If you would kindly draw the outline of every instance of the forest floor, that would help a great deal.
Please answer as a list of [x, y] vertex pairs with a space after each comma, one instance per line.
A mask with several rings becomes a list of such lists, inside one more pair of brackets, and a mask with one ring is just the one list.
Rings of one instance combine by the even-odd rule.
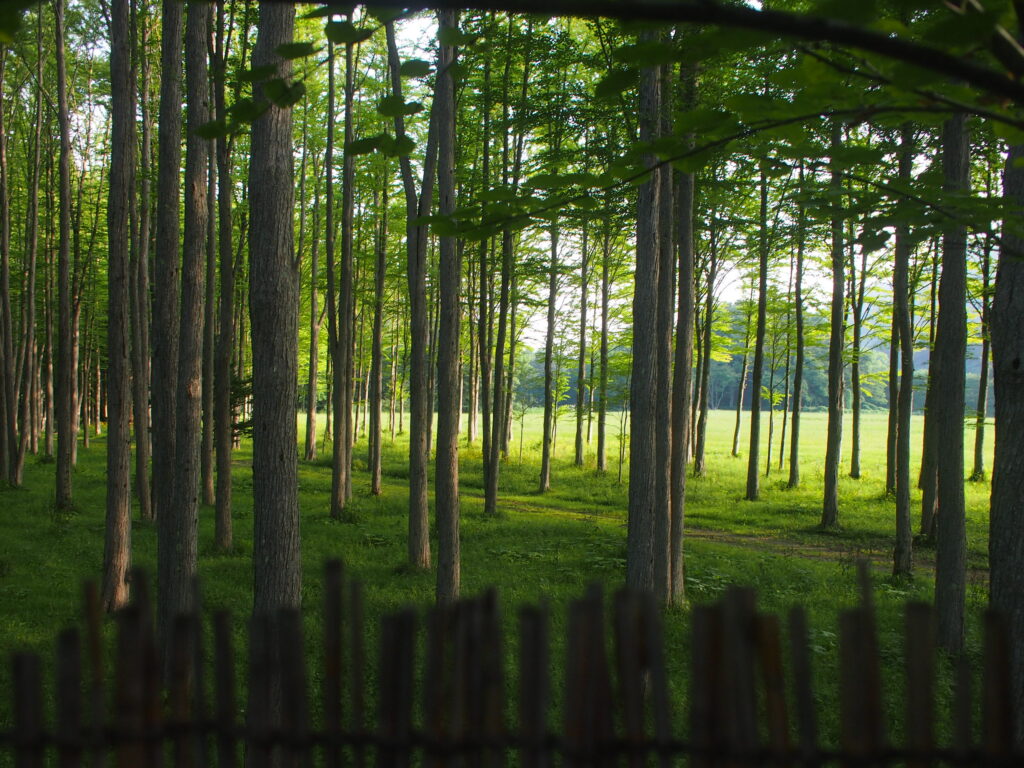
[[[783, 615], [798, 601], [808, 609], [824, 734], [837, 738], [838, 612], [857, 603], [856, 561], [866, 557], [872, 564], [888, 705], [893, 716], [902, 710], [902, 607], [906, 600], [932, 600], [934, 552], [916, 551], [916, 578], [897, 582], [890, 578], [895, 506], [884, 494], [885, 413], [865, 413], [861, 479], [849, 479], [849, 438], [845, 442], [839, 531], [819, 529], [826, 415], [809, 412], [802, 421], [802, 487], [786, 489], [787, 470], [778, 469], [778, 431], [771, 474], [762, 480], [761, 501], [743, 502], [746, 444], [739, 459], [730, 455], [734, 413], [714, 412], [710, 421], [707, 475], [687, 482], [686, 589], [690, 605], [717, 599], [731, 583], [756, 586], [761, 610]], [[484, 517], [480, 446], [461, 447], [463, 594], [474, 594], [497, 585], [507, 629], [512, 633], [518, 605], [546, 600], [552, 607], [552, 657], [557, 678], [564, 656], [565, 605], [595, 581], [611, 592], [624, 582], [627, 487], [617, 481], [618, 418], [609, 418], [608, 472], [595, 471], [596, 424], [584, 469], [571, 466], [573, 418], [563, 415], [559, 423], [551, 492], [538, 494], [540, 416], [527, 415], [520, 458], [520, 422], [516, 420], [511, 456], [502, 468], [498, 518]], [[31, 647], [50, 661], [57, 631], [79, 621], [82, 581], [99, 578], [103, 545], [105, 443], [100, 439], [81, 451], [74, 477], [76, 512], [59, 516], [53, 509], [54, 465], [46, 458], [30, 459], [23, 489], [0, 491], [0, 729], [10, 722], [10, 674], [6, 660], [12, 650]], [[401, 436], [385, 446], [383, 495], [370, 496], [363, 438], [357, 445], [350, 521], [341, 524], [327, 516], [330, 455], [299, 464], [304, 610], [310, 649], [318, 647], [323, 563], [330, 558], [343, 558], [348, 574], [364, 583], [372, 643], [377, 617], [408, 604], [425, 606], [433, 602], [434, 574], [406, 567], [407, 444]], [[206, 610], [225, 608], [233, 612], [236, 640], [244, 648], [245, 619], [251, 609], [251, 446], [244, 442], [233, 467], [235, 548], [229, 555], [214, 551], [212, 509], [204, 508], [200, 516], [200, 572]], [[981, 653], [981, 615], [987, 603], [988, 483], [968, 483], [968, 654], [976, 663]], [[690, 669], [685, 638], [690, 611], [673, 607], [664, 614], [669, 650], [667, 663], [673, 694], [681, 701]], [[133, 563], [155, 573], [155, 526], [136, 519], [133, 523]], [[940, 718], [948, 711], [951, 693], [946, 659], [938, 689]]]

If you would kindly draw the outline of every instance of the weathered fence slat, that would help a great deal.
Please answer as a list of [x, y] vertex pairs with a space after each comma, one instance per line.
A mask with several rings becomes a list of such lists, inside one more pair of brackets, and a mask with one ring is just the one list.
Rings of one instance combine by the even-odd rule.
[[340, 560], [331, 560], [325, 566], [325, 594], [323, 620], [324, 639], [323, 658], [323, 696], [324, 730], [327, 741], [325, 747], [325, 768], [338, 768], [341, 759], [342, 693], [342, 672], [343, 658], [342, 639], [343, 635], [342, 618], [343, 571]]
[[81, 663], [81, 644], [78, 629], [67, 629], [58, 636], [56, 655], [56, 735], [58, 751], [58, 767], [63, 768], [77, 768], [81, 765], [82, 715], [81, 688], [82, 684]]
[[42, 768], [44, 761], [43, 734], [43, 705], [41, 664], [38, 655], [30, 653], [16, 653], [12, 659], [14, 707], [15, 759], [15, 768]]
[[[907, 604], [904, 619], [905, 694], [901, 745], [888, 746], [878, 635], [868, 570], [860, 566], [860, 605], [839, 615], [840, 749], [820, 745], [806, 612], [796, 607], [789, 613], [786, 652], [778, 618], [757, 612], [754, 591], [731, 587], [715, 605], [697, 605], [691, 610], [690, 692], [681, 703], [671, 699], [662, 616], [653, 596], [623, 589], [614, 596], [610, 621], [600, 586], [569, 604], [563, 686], [558, 702], [552, 692], [547, 607], [525, 607], [518, 612], [517, 685], [511, 716], [502, 612], [495, 592], [430, 610], [421, 638], [415, 610], [405, 609], [382, 619], [377, 649], [376, 724], [367, 724], [366, 643], [361, 585], [345, 580], [340, 562], [326, 567], [322, 668], [308, 671], [304, 625], [299, 611], [288, 609], [250, 619], [245, 723], [239, 722], [232, 621], [225, 611], [212, 614], [212, 671], [206, 668], [198, 586], [192, 613], [177, 617], [166, 631], [164, 654], [158, 653], [147, 581], [139, 571], [132, 574], [133, 602], [115, 615], [116, 656], [111, 687], [106, 684], [99, 594], [92, 584], [85, 589], [85, 634], [71, 628], [58, 635], [54, 671], [54, 728], [47, 730], [41, 659], [27, 652], [12, 655], [13, 731], [0, 734], [0, 761], [10, 755], [16, 768], [104, 766], [109, 756], [116, 766], [160, 766], [169, 757], [175, 766], [235, 768], [243, 758], [246, 768], [341, 766], [461, 768], [504, 768], [511, 756], [523, 768], [633, 766], [732, 766], [901, 765], [922, 768], [943, 764], [987, 766], [1022, 764], [1014, 742], [1007, 625], [993, 613], [986, 616], [980, 695], [972, 694], [972, 670], [965, 656], [954, 659], [951, 740], [948, 746], [935, 740], [937, 658], [934, 610], [926, 604]], [[550, 715], [561, 705], [561, 732], [551, 730]], [[978, 740], [971, 733], [975, 718], [983, 724]], [[421, 677], [417, 672], [417, 652], [424, 651]], [[686, 727], [675, 719], [688, 712]]]
[[214, 638], [214, 693], [215, 720], [217, 727], [217, 745], [218, 765], [222, 768], [235, 768], [237, 761], [237, 751], [235, 735], [235, 718], [236, 702], [234, 656], [230, 615], [225, 611], [218, 611], [213, 615]]

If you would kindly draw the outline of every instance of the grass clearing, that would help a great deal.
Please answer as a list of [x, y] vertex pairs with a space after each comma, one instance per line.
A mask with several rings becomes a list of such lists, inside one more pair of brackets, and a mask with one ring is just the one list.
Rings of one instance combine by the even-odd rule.
[[[756, 586], [761, 608], [784, 615], [798, 601], [807, 607], [811, 623], [823, 731], [834, 744], [837, 737], [837, 614], [856, 602], [856, 559], [867, 556], [875, 565], [875, 589], [889, 706], [894, 714], [902, 710], [902, 605], [907, 599], [931, 600], [933, 589], [933, 552], [915, 552], [917, 575], [911, 582], [893, 583], [890, 577], [895, 504], [883, 496], [885, 413], [864, 414], [863, 478], [841, 480], [840, 532], [818, 530], [826, 414], [805, 413], [802, 424], [802, 488], [787, 490], [777, 463], [762, 481], [762, 501], [743, 502], [746, 460], [730, 456], [734, 413], [714, 412], [710, 424], [707, 478], [688, 478], [686, 561], [688, 598], [695, 603], [716, 599], [731, 582]], [[571, 466], [573, 420], [560, 419], [551, 493], [538, 494], [540, 415], [532, 412], [526, 420], [524, 460], [518, 460], [519, 422], [515, 423], [511, 459], [503, 466], [498, 519], [484, 518], [480, 446], [461, 446], [463, 593], [472, 594], [496, 584], [511, 644], [517, 605], [544, 599], [552, 604], [552, 659], [558, 676], [563, 660], [564, 606], [591, 582], [602, 582], [609, 594], [624, 581], [627, 488], [616, 481], [616, 419], [609, 417], [609, 473], [595, 472], [592, 442], [585, 469]], [[52, 681], [54, 640], [60, 628], [78, 621], [83, 580], [98, 577], [102, 563], [105, 446], [101, 438], [80, 453], [74, 477], [76, 512], [58, 517], [53, 510], [53, 465], [40, 459], [28, 462], [24, 488], [0, 493], [0, 729], [10, 725], [10, 651], [27, 648], [43, 653], [47, 680]], [[407, 604], [426, 606], [433, 600], [434, 574], [406, 568], [406, 445], [400, 437], [392, 446], [385, 443], [383, 495], [370, 497], [363, 438], [357, 446], [352, 522], [339, 523], [328, 518], [329, 462], [299, 462], [304, 616], [313, 687], [317, 685], [323, 562], [343, 558], [348, 574], [364, 582], [370, 642], [375, 643], [376, 617]], [[245, 621], [251, 609], [251, 445], [246, 443], [237, 454], [233, 472], [236, 551], [225, 555], [213, 551], [213, 510], [200, 511], [199, 564], [206, 610], [228, 608], [234, 616], [236, 641], [243, 650]], [[980, 656], [980, 614], [987, 602], [988, 483], [968, 483], [969, 610], [968, 653], [975, 662]], [[676, 702], [682, 702], [690, 663], [683, 638], [688, 630], [688, 610], [676, 608], [665, 611], [669, 671]], [[155, 574], [155, 526], [136, 521], [133, 525], [133, 562]], [[940, 713], [947, 709], [950, 694], [948, 669], [939, 684]], [[847, 427], [843, 472], [849, 468], [849, 431]], [[919, 453], [919, 430], [913, 439]]]

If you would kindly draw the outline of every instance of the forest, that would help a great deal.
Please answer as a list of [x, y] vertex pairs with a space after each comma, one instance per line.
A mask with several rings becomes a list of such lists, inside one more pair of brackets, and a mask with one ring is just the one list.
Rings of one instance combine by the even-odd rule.
[[[322, 560], [339, 556], [366, 585], [371, 616], [407, 602], [447, 604], [494, 583], [508, 600], [566, 597], [589, 581], [652, 593], [673, 627], [735, 580], [753, 584], [770, 607], [805, 601], [818, 628], [835, 618], [836, 596], [856, 593], [852, 561], [867, 557], [886, 628], [906, 598], [934, 605], [937, 645], [951, 658], [981, 659], [981, 615], [992, 607], [1007, 620], [1015, 734], [1024, 744], [1024, 323], [1021, 206], [1024, 193], [1024, 52], [1019, 3], [1003, 0], [600, 2], [514, 0], [320, 5], [246, 0], [17, 0], [0, 7], [0, 555], [1, 650], [42, 646], [73, 611], [82, 580], [99, 580], [102, 608], [113, 616], [130, 601], [133, 566], [152, 570], [158, 646], [168, 652], [174, 617], [199, 608], [195, 580], [242, 617], [310, 605]], [[814, 629], [824, 659], [836, 657], [835, 639]]]

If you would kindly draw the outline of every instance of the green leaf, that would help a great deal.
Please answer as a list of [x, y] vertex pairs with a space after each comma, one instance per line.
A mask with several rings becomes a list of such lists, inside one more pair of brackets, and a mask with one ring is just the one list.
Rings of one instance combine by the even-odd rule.
[[289, 83], [285, 79], [277, 78], [263, 84], [263, 89], [268, 99], [280, 108], [288, 108], [301, 101], [306, 91], [304, 83], [300, 81]]
[[238, 79], [242, 82], [258, 82], [273, 76], [276, 71], [276, 65], [270, 64], [251, 68], [238, 74]]
[[465, 33], [454, 27], [440, 27], [438, 33], [438, 41], [443, 46], [469, 46], [476, 42], [478, 36], [473, 34]]
[[884, 151], [879, 148], [850, 145], [846, 145], [831, 150], [831, 156], [832, 166], [839, 170], [848, 169], [857, 165], [868, 165], [880, 163], [884, 156]]
[[318, 50], [312, 42], [294, 42], [287, 43], [277, 46], [275, 52], [284, 59], [291, 60], [302, 58], [312, 55]]
[[216, 139], [223, 138], [228, 135], [228, 128], [226, 122], [222, 119], [208, 122], [201, 125], [195, 129], [195, 134], [205, 139]]
[[615, 69], [608, 72], [597, 84], [595, 88], [595, 97], [602, 99], [615, 99], [626, 90], [636, 86], [638, 82], [638, 70], [631, 68], [626, 69]]
[[1018, 128], [1001, 121], [990, 121], [993, 131], [997, 137], [1012, 145], [1020, 144], [1024, 143], [1024, 129]]
[[431, 66], [429, 62], [421, 59], [411, 59], [402, 63], [399, 70], [401, 76], [408, 78], [416, 78], [423, 77], [429, 74], [431, 70]]
[[658, 40], [650, 40], [624, 45], [614, 50], [612, 55], [616, 59], [626, 64], [638, 67], [652, 67], [672, 63], [678, 59], [678, 52], [676, 47], [670, 43]]
[[349, 21], [329, 21], [325, 26], [325, 34], [330, 41], [336, 44], [340, 44], [351, 45], [359, 43], [371, 37], [375, 30], [369, 28], [357, 27]]
[[383, 24], [394, 21], [405, 15], [406, 11], [400, 8], [389, 6], [381, 6], [367, 5], [366, 10], [368, 14]]
[[313, 18], [322, 18], [336, 15], [349, 16], [353, 11], [355, 6], [352, 4], [328, 4], [315, 9], [303, 15], [302, 18], [308, 19]]
[[414, 140], [410, 136], [405, 136], [401, 138], [394, 138], [389, 135], [384, 135], [380, 148], [383, 154], [388, 157], [400, 157], [410, 155], [414, 150], [416, 145]]
[[463, 80], [466, 74], [467, 70], [466, 66], [461, 61], [453, 61], [448, 66], [448, 71], [454, 83], [458, 83]]
[[228, 113], [234, 122], [239, 123], [252, 123], [262, 115], [269, 107], [269, 103], [260, 101], [258, 102], [248, 98], [243, 98], [227, 109]]
[[378, 113], [386, 117], [394, 117], [411, 115], [423, 110], [423, 105], [417, 102], [405, 102], [400, 98], [394, 95], [387, 95], [378, 102], [377, 109]]
[[372, 153], [380, 148], [383, 140], [388, 137], [382, 133], [381, 135], [373, 136], [355, 140], [346, 145], [345, 150], [349, 154], [357, 156]]

